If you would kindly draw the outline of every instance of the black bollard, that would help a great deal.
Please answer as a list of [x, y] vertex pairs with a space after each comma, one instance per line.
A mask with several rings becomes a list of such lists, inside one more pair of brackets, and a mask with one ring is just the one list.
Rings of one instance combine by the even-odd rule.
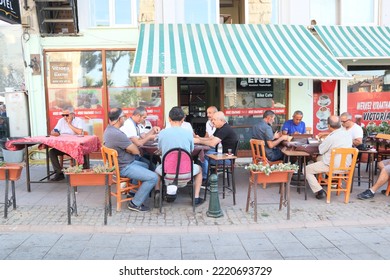
[[210, 177], [210, 195], [209, 208], [206, 214], [209, 217], [217, 218], [223, 216], [222, 209], [221, 211], [220, 205], [218, 191], [218, 178], [216, 174], [212, 174]]

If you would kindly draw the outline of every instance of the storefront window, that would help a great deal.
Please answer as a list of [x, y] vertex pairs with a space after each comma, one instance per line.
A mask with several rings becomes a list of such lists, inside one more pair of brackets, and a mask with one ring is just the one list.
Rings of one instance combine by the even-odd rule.
[[258, 120], [262, 118], [263, 114], [266, 110], [271, 110], [275, 112], [277, 116], [275, 119], [274, 130], [277, 130], [285, 122], [286, 108], [286, 80], [282, 79], [258, 78], [226, 78], [224, 81], [224, 110], [230, 125], [234, 128], [240, 139], [240, 144], [239, 149], [249, 149], [249, 141], [252, 136], [252, 126], [258, 122]]
[[131, 66], [133, 61], [135, 52], [133, 51], [106, 51], [107, 82], [109, 97], [109, 108], [119, 107], [123, 108], [124, 112], [130, 116], [136, 107], [141, 106], [146, 107], [148, 114], [148, 120], [153, 124], [151, 125], [162, 127], [163, 125], [163, 111], [161, 106], [162, 102], [161, 83], [161, 78], [145, 77], [130, 77]]
[[48, 72], [47, 75], [49, 130], [50, 132], [61, 117], [62, 109], [73, 108], [77, 116], [84, 119], [84, 131], [91, 135], [97, 135], [102, 142], [103, 128], [103, 122], [105, 114], [103, 107], [103, 90], [102, 51], [75, 51], [73, 52], [46, 52], [46, 60]]

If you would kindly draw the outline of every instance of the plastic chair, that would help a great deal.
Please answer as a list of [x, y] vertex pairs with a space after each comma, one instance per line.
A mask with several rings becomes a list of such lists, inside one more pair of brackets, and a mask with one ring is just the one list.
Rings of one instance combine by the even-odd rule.
[[[122, 202], [129, 201], [133, 199], [132, 197], [127, 197], [123, 198], [122, 196], [126, 194], [131, 191], [136, 192], [140, 186], [140, 182], [137, 184], [132, 184], [130, 178], [120, 176], [120, 171], [118, 161], [118, 154], [116, 150], [103, 146], [101, 148], [101, 152], [104, 164], [111, 168], [114, 166], [115, 168], [113, 180], [113, 183], [116, 184], [116, 188], [115, 192], [111, 191], [112, 196], [116, 197], [117, 203], [117, 211], [121, 211], [121, 206]], [[120, 187], [122, 183], [126, 183], [124, 187]]]
[[377, 174], [377, 162], [379, 162], [390, 157], [390, 149], [385, 145], [383, 148], [378, 142], [390, 140], [390, 135], [388, 134], [378, 133], [375, 138], [377, 139], [377, 152], [378, 152], [377, 156], [377, 160], [375, 163], [375, 174]]
[[[267, 159], [265, 151], [265, 142], [264, 140], [254, 139], [250, 139], [250, 143], [252, 155], [252, 163], [255, 164], [262, 162], [266, 164], [272, 165], [282, 163], [284, 162], [281, 160], [275, 161], [271, 161]], [[266, 183], [263, 183], [263, 187], [265, 190], [266, 186]]]
[[[326, 202], [330, 203], [331, 192], [336, 192], [338, 196], [341, 192], [345, 192], [345, 197], [344, 202], [348, 204], [353, 179], [353, 175], [359, 151], [355, 148], [336, 148], [331, 150], [331, 156], [329, 168], [330, 168], [328, 173], [326, 173], [327, 177], [322, 174], [319, 174], [318, 180], [321, 185], [327, 186], [327, 195]], [[352, 155], [352, 160], [349, 166], [347, 164], [347, 157], [351, 157]], [[337, 168], [335, 165], [336, 160], [340, 160], [340, 164]], [[336, 184], [336, 188], [332, 190], [332, 185]], [[346, 184], [343, 187], [343, 181]]]
[[183, 149], [179, 148], [173, 148], [164, 154], [162, 161], [162, 174], [161, 178], [162, 186], [161, 191], [159, 199], [160, 214], [162, 210], [162, 205], [163, 197], [169, 184], [180, 186], [190, 186], [192, 189], [192, 200], [193, 212], [195, 212], [195, 198], [193, 172], [193, 166], [192, 157], [190, 153]]

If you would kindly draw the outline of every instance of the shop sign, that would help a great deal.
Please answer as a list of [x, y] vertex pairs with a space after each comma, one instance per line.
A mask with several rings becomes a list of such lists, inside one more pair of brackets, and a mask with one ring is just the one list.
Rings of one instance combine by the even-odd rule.
[[50, 80], [51, 84], [72, 84], [73, 82], [72, 66], [72, 62], [50, 62]]
[[273, 93], [273, 79], [267, 78], [238, 78], [236, 83], [237, 87], [237, 92], [249, 92], [247, 91], [264, 92]]
[[374, 124], [379, 125], [383, 121], [387, 122], [390, 121], [390, 92], [354, 92], [348, 94], [348, 112], [352, 114], [352, 116], [358, 115], [362, 115], [362, 123], [366, 126], [369, 124]]
[[279, 115], [280, 114], [286, 114], [286, 109], [284, 108], [278, 108], [272, 107], [274, 108], [249, 108], [245, 109], [241, 108], [237, 109], [226, 109], [225, 111], [225, 115], [228, 116], [243, 116], [254, 115], [258, 115], [262, 116], [266, 110], [272, 110], [275, 114]]
[[19, 4], [19, 0], [0, 0], [0, 20], [13, 24], [21, 24], [21, 17]]

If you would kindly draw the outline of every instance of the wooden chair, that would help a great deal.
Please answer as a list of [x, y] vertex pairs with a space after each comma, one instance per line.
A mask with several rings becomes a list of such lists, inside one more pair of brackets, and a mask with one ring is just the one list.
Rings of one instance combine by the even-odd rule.
[[385, 194], [387, 196], [389, 196], [390, 192], [390, 181], [389, 179], [388, 184]]
[[[375, 164], [375, 173], [376, 175], [377, 167], [377, 162], [379, 162], [390, 157], [390, 148], [387, 147], [386, 143], [389, 139], [390, 141], [390, 135], [388, 134], [378, 133], [375, 138], [376, 138], [377, 146], [377, 153], [378, 151], [377, 157], [377, 161]], [[379, 143], [384, 142], [385, 142], [384, 147]]]
[[[327, 195], [326, 202], [330, 203], [331, 192], [336, 192], [338, 196], [341, 192], [345, 192], [345, 198], [344, 202], [348, 204], [352, 184], [355, 167], [358, 155], [358, 150], [355, 148], [336, 148], [331, 151], [330, 168], [328, 173], [326, 173], [327, 177], [322, 174], [319, 174], [318, 180], [320, 184], [327, 187]], [[347, 157], [352, 156], [351, 164], [347, 167]], [[335, 161], [336, 159], [341, 161], [339, 167], [335, 167]], [[332, 190], [332, 185], [336, 184], [336, 188]], [[343, 186], [343, 182], [346, 184]]]
[[[101, 148], [101, 152], [104, 164], [111, 168], [111, 167], [115, 167], [113, 182], [116, 185], [116, 189], [111, 191], [112, 196], [116, 197], [117, 203], [117, 211], [121, 211], [121, 206], [122, 202], [129, 201], [133, 199], [132, 197], [127, 197], [125, 196], [129, 191], [136, 192], [140, 186], [140, 182], [137, 184], [132, 184], [130, 178], [120, 176], [120, 171], [118, 161], [118, 154], [116, 150], [103, 146]], [[124, 187], [120, 187], [122, 183], [126, 183]]]
[[308, 134], [312, 134], [312, 127], [306, 127], [306, 132], [304, 133]]
[[[269, 161], [266, 156], [265, 149], [265, 142], [264, 140], [254, 139], [250, 139], [250, 143], [252, 155], [252, 162], [253, 164], [257, 164], [261, 162], [271, 165], [276, 164], [283, 163], [283, 161], [282, 160], [274, 161]], [[263, 187], [265, 190], [266, 186], [266, 183], [263, 183]]]

